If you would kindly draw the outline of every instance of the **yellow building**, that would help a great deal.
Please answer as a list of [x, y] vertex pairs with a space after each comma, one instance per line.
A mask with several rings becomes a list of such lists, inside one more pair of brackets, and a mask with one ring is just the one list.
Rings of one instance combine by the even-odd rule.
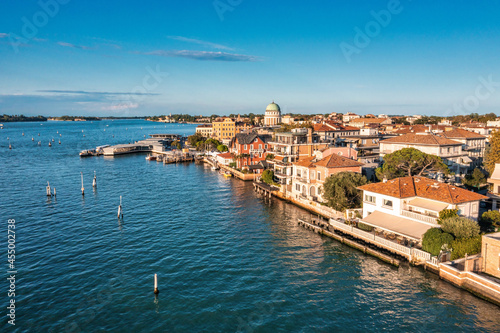
[[236, 132], [236, 123], [233, 119], [225, 117], [226, 118], [221, 118], [217, 119], [212, 122], [212, 134], [214, 138], [220, 141], [226, 141], [230, 140], [235, 136]]

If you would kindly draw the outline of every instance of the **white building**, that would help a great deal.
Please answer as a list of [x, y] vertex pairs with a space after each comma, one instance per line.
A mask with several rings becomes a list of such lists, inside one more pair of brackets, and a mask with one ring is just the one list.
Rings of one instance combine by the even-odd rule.
[[425, 153], [434, 155], [442, 158], [443, 162], [448, 165], [451, 171], [455, 172], [457, 175], [461, 174], [465, 174], [470, 167], [472, 162], [467, 153], [462, 150], [463, 144], [460, 142], [429, 133], [410, 133], [399, 136], [380, 141], [380, 157], [382, 158], [387, 154], [389, 154], [404, 148], [415, 148]]
[[458, 215], [478, 221], [480, 201], [488, 198], [483, 195], [450, 185], [433, 181], [424, 177], [402, 177], [379, 183], [372, 183], [357, 188], [363, 191], [363, 215], [361, 222], [370, 226], [404, 236], [418, 242], [426, 231], [433, 227], [439, 227], [437, 220], [440, 211], [444, 209], [458, 209]]
[[264, 121], [264, 125], [267, 126], [275, 126], [281, 123], [281, 111], [279, 105], [278, 105], [273, 101], [272, 103], [268, 105], [265, 112]]
[[359, 118], [360, 118], [360, 116], [354, 113], [348, 112], [342, 116], [342, 119], [344, 123], [347, 123], [354, 119]]

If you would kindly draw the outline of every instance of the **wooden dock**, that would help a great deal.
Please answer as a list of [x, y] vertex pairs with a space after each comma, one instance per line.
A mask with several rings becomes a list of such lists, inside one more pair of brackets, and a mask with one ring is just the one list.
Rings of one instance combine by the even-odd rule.
[[378, 258], [397, 267], [400, 265], [400, 260], [391, 255], [385, 254], [376, 249], [374, 249], [368, 244], [359, 241], [355, 239], [350, 239], [343, 235], [336, 233], [334, 229], [330, 227], [329, 223], [322, 220], [313, 220], [309, 222], [299, 219], [298, 224], [302, 226], [319, 234], [325, 235], [351, 247]]

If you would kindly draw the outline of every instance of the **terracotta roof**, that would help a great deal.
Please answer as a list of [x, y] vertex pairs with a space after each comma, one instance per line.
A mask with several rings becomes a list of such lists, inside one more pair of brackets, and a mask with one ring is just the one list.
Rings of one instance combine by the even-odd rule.
[[311, 167], [313, 163], [312, 163], [315, 158], [314, 156], [310, 156], [312, 157], [307, 157], [299, 159], [297, 162], [293, 163], [294, 165], [306, 167]]
[[390, 118], [355, 118], [357, 119], [353, 119], [349, 122], [356, 122], [373, 123], [381, 123], [388, 120]]
[[233, 158], [233, 154], [231, 153], [220, 153], [222, 154], [218, 154], [217, 156], [225, 159], [232, 158]]
[[318, 167], [335, 168], [358, 167], [364, 165], [363, 163], [335, 154], [331, 154], [318, 161], [317, 162], [315, 157], [309, 157], [303, 158], [298, 160], [294, 165], [305, 167]]
[[483, 138], [485, 139], [486, 137], [482, 135], [469, 131], [459, 128], [457, 128], [450, 131], [445, 131], [447, 132], [440, 133], [441, 136], [452, 139], [455, 138], [479, 138], [477, 139]]
[[314, 132], [324, 132], [335, 131], [334, 129], [324, 124], [317, 124], [313, 125]]
[[412, 176], [414, 177], [403, 177], [390, 180], [385, 183], [384, 182], [368, 184], [357, 188], [358, 189], [390, 196], [398, 198], [420, 197], [452, 204], [458, 204], [466, 202], [482, 200], [487, 198], [486, 196], [444, 183], [440, 183], [425, 177]]
[[317, 162], [313, 163], [315, 166], [319, 166], [323, 167], [332, 168], [355, 167], [358, 167], [364, 165], [363, 163], [335, 154], [330, 154], [332, 155], [329, 155]]
[[380, 141], [382, 143], [399, 143], [427, 145], [462, 145], [462, 143], [445, 138], [438, 136], [430, 134], [425, 134], [421, 135], [412, 133], [407, 133], [409, 134], [402, 135], [398, 137], [395, 137]]

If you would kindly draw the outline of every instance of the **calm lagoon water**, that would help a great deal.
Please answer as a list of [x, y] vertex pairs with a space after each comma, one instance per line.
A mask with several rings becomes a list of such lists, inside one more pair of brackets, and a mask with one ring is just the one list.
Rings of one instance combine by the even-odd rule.
[[[279, 332], [383, 331], [500, 332], [500, 308], [439, 280], [436, 276], [414, 267], [404, 266], [396, 268], [332, 240], [296, 226], [296, 219], [309, 213], [274, 199], [269, 206], [252, 189], [252, 185], [235, 179], [227, 179], [206, 167], [194, 164], [170, 165], [146, 161], [143, 155], [79, 158], [78, 151], [100, 145], [133, 142], [150, 133], [175, 133], [188, 135], [194, 133], [195, 125], [161, 124], [137, 120], [94, 122], [7, 123], [0, 133], [0, 216], [4, 230], [0, 243], [7, 277], [7, 219], [16, 219], [16, 327], [7, 324], [8, 286], [5, 277], [1, 282], [3, 317], [1, 331], [38, 332]], [[46, 181], [57, 188], [57, 199], [47, 199], [45, 193]], [[124, 220], [120, 223], [116, 217], [119, 195], [123, 196]], [[153, 276], [158, 273], [160, 293], [157, 299], [153, 293]], [[84, 173], [85, 197], [80, 195], [80, 172]], [[97, 172], [98, 189], [93, 192], [91, 184], [93, 172]], [[8, 136], [14, 149], [8, 150]], [[56, 141], [49, 147], [52, 137]]]

